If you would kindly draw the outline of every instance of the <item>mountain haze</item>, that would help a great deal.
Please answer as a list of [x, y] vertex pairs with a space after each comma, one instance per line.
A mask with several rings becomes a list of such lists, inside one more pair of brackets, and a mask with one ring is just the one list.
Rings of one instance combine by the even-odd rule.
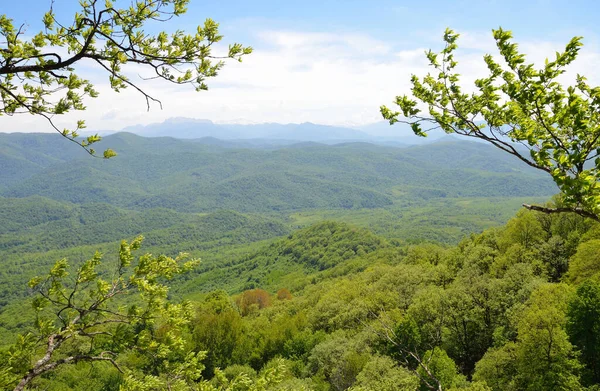
[[[185, 139], [196, 139], [211, 137], [223, 140], [250, 140], [255, 139], [272, 140], [280, 143], [294, 141], [311, 141], [327, 143], [346, 141], [393, 142], [407, 144], [421, 144], [435, 140], [446, 135], [440, 131], [433, 131], [426, 139], [415, 136], [408, 126], [398, 124], [391, 126], [386, 121], [357, 127], [333, 126], [312, 123], [308, 122], [283, 124], [277, 123], [248, 124], [238, 123], [215, 123], [209, 120], [176, 117], [168, 119], [161, 123], [155, 123], [147, 125], [137, 125], [124, 128], [120, 132], [128, 132], [147, 137], [171, 137]], [[116, 131], [100, 131], [101, 134], [112, 134]]]

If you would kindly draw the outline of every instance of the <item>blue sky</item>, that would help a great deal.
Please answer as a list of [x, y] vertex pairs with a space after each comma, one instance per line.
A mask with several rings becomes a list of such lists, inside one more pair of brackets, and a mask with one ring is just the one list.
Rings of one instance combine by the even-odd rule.
[[[413, 36], [415, 32], [426, 30], [442, 31], [446, 27], [462, 30], [480, 30], [487, 31], [498, 26], [512, 30], [521, 38], [538, 38], [546, 36], [559, 36], [564, 33], [583, 35], [597, 32], [600, 13], [600, 3], [592, 0], [573, 0], [569, 1], [547, 0], [468, 0], [424, 0], [420, 1], [376, 0], [228, 0], [209, 1], [191, 0], [188, 13], [177, 21], [178, 26], [194, 26], [200, 20], [210, 17], [220, 22], [224, 31], [235, 34], [236, 39], [252, 38], [252, 29], [270, 28], [325, 32], [360, 32], [367, 33], [378, 39], [400, 39]], [[18, 1], [3, 1], [1, 12], [5, 13], [18, 21], [26, 22], [33, 27], [38, 27], [41, 16], [50, 4], [50, 0], [22, 0]], [[66, 21], [77, 9], [77, 0], [56, 0], [55, 9]]]
[[[593, 80], [600, 64], [599, 35], [600, 3], [593, 1], [548, 1], [542, 0], [500, 1], [491, 0], [471, 1], [412, 1], [306, 0], [302, 1], [232, 0], [206, 1], [192, 0], [187, 14], [164, 25], [153, 25], [151, 29], [192, 29], [209, 16], [219, 22], [227, 43], [234, 41], [254, 46], [255, 52], [241, 64], [228, 64], [219, 77], [209, 84], [211, 91], [198, 93], [162, 85], [149, 85], [149, 89], [166, 103], [163, 110], [155, 108], [149, 113], [145, 113], [145, 103], [131, 90], [117, 96], [106, 88], [106, 81], [98, 70], [84, 69], [86, 76], [98, 83], [101, 97], [88, 103], [88, 112], [63, 117], [66, 123], [76, 118], [85, 118], [92, 129], [117, 129], [138, 123], [158, 122], [173, 116], [204, 118], [224, 122], [313, 122], [344, 125], [358, 125], [378, 121], [378, 105], [390, 102], [395, 95], [406, 92], [411, 73], [423, 74], [428, 70], [422, 54], [426, 48], [439, 48], [444, 27], [450, 27], [463, 34], [461, 62], [467, 83], [482, 71], [482, 54], [494, 51], [490, 30], [499, 26], [513, 31], [523, 50], [536, 62], [560, 49], [574, 35], [584, 35], [586, 46], [575, 71], [587, 74]], [[39, 28], [41, 17], [50, 4], [50, 0], [23, 0], [15, 2], [4, 0], [0, 11], [12, 17], [16, 23], [26, 22], [32, 34]], [[3, 119], [2, 130], [43, 130], [43, 124], [32, 118]], [[68, 23], [77, 8], [76, 0], [56, 0], [54, 6], [60, 20]]]

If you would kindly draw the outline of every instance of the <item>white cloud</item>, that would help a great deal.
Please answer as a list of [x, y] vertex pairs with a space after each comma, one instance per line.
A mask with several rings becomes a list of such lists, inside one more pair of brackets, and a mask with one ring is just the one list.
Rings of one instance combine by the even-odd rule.
[[[143, 87], [151, 94], [161, 99], [164, 106], [162, 111], [155, 104], [148, 113], [143, 97], [130, 88], [118, 95], [110, 90], [105, 79], [91, 74], [101, 94], [99, 98], [86, 101], [89, 110], [56, 119], [61, 126], [71, 125], [76, 119], [85, 118], [90, 129], [100, 130], [117, 129], [132, 125], [159, 122], [170, 117], [204, 118], [222, 122], [242, 119], [249, 122], [301, 122], [308, 121], [326, 124], [364, 124], [381, 120], [377, 108], [382, 104], [391, 103], [395, 95], [409, 91], [410, 74], [422, 75], [430, 71], [423, 53], [426, 49], [396, 50], [393, 42], [383, 42], [362, 34], [339, 34], [285, 31], [264, 31], [258, 34], [260, 41], [259, 48], [241, 63], [229, 62], [216, 79], [209, 81], [210, 91], [198, 93], [188, 88], [159, 82], [142, 82]], [[495, 45], [489, 33], [468, 32], [462, 34], [460, 44], [463, 49], [457, 55], [463, 80], [467, 84], [487, 73], [481, 55], [495, 52]], [[1, 131], [41, 131], [48, 128], [44, 122], [31, 116], [0, 117]], [[592, 77], [600, 65], [600, 56], [596, 46], [584, 48], [572, 70], [590, 76], [592, 84], [599, 84]], [[565, 42], [522, 42], [520, 47], [533, 62], [542, 63], [545, 56], [563, 48]]]
[[322, 33], [308, 33], [289, 31], [265, 31], [257, 34], [265, 43], [269, 43], [278, 49], [291, 50], [304, 52], [316, 49], [320, 52], [326, 52], [335, 51], [337, 55], [344, 55], [355, 56], [356, 52], [373, 55], [388, 54], [391, 50], [391, 45], [385, 42], [377, 40], [362, 34], [344, 34]]

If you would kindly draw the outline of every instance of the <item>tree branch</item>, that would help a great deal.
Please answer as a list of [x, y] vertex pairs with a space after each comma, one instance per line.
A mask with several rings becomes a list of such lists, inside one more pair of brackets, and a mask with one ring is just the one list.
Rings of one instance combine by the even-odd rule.
[[596, 215], [581, 208], [568, 208], [564, 207], [556, 208], [552, 208], [535, 205], [525, 204], [521, 205], [527, 209], [544, 213], [548, 214], [565, 213], [574, 213], [584, 217], [590, 218], [596, 221], [600, 222], [600, 217]]

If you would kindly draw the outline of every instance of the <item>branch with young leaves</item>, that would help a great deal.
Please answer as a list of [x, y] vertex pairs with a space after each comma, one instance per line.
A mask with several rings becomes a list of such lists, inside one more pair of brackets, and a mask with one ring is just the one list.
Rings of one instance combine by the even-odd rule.
[[[155, 354], [156, 361], [165, 360], [171, 351], [179, 349], [181, 342], [178, 334], [181, 327], [189, 322], [192, 312], [188, 303], [172, 304], [167, 302], [168, 288], [163, 281], [190, 270], [197, 264], [197, 260], [187, 260], [187, 254], [181, 254], [177, 257], [142, 255], [135, 260], [133, 252], [141, 246], [143, 237], [138, 237], [130, 243], [123, 241], [120, 246], [118, 263], [110, 280], [98, 272], [103, 256], [98, 252], [79, 267], [71, 279], [67, 259], [57, 261], [47, 276], [33, 278], [28, 285], [37, 293], [32, 303], [37, 314], [35, 325], [36, 333], [20, 337], [20, 342], [13, 347], [11, 357], [22, 360], [21, 352], [28, 352], [30, 364], [22, 371], [12, 370], [16, 362], [10, 360], [0, 365], [0, 372], [12, 373], [8, 384], [14, 383], [14, 391], [24, 390], [34, 379], [61, 366], [81, 362], [108, 362], [121, 372], [127, 371], [118, 364], [118, 353], [129, 350], [143, 350], [148, 354]], [[158, 319], [169, 329], [160, 341], [155, 337], [153, 329]], [[136, 303], [128, 306], [120, 305], [115, 300], [125, 296]], [[198, 362], [202, 355], [186, 358], [190, 363]], [[136, 332], [127, 334], [125, 328], [133, 328]], [[138, 293], [138, 299], [133, 299], [133, 293]], [[32, 358], [36, 355], [40, 355], [36, 361]]]
[[[514, 156], [530, 166], [548, 173], [560, 189], [564, 207], [558, 209], [524, 204], [526, 208], [547, 213], [569, 212], [600, 221], [600, 87], [590, 87], [583, 76], [577, 75], [575, 85], [564, 87], [557, 79], [576, 58], [582, 45], [580, 36], [573, 38], [567, 45], [564, 52], [557, 53], [553, 61], [547, 60], [541, 70], [527, 63], [523, 54], [519, 52], [517, 44], [511, 42], [512, 34], [500, 28], [492, 32], [504, 64], [502, 65], [490, 55], [483, 56], [490, 75], [475, 81], [475, 92], [466, 94], [460, 84], [460, 76], [456, 71], [455, 53], [459, 35], [448, 28], [444, 35], [445, 48], [438, 54], [428, 50], [426, 55], [436, 74], [423, 77], [412, 76], [412, 96], [405, 95], [396, 97], [395, 103], [399, 108], [399, 112], [384, 106], [380, 107], [383, 117], [391, 123], [407, 123], [416, 135], [425, 136], [430, 129], [441, 129], [447, 133], [483, 140]], [[419, 105], [427, 106], [425, 111]]]
[[[56, 18], [53, 8], [44, 15], [43, 21], [45, 28], [30, 39], [24, 39], [25, 25], [16, 28], [11, 18], [0, 14], [0, 116], [27, 113], [44, 117], [54, 129], [67, 139], [80, 145], [91, 155], [96, 156], [96, 152], [91, 146], [102, 139], [96, 134], [82, 139], [79, 133], [85, 127], [85, 121], [78, 121], [74, 129], [59, 129], [53, 121], [54, 117], [75, 110], [85, 110], [84, 97], [96, 98], [98, 94], [91, 82], [78, 76], [74, 67], [84, 61], [98, 65], [108, 76], [111, 88], [117, 92], [129, 87], [133, 88], [143, 96], [149, 110], [151, 101], [163, 106], [161, 101], [148, 93], [126, 74], [122, 68], [127, 64], [134, 64], [150, 70], [152, 77], [139, 80], [158, 79], [179, 85], [191, 85], [196, 91], [207, 90], [206, 80], [216, 76], [227, 58], [241, 61], [243, 56], [251, 53], [252, 49], [237, 43], [229, 45], [228, 52], [221, 56], [213, 54], [213, 46], [222, 40], [217, 23], [208, 18], [192, 35], [178, 29], [173, 33], [161, 32], [155, 35], [144, 32], [144, 25], [152, 21], [164, 22], [185, 13], [189, 0], [136, 0], [127, 8], [116, 8], [111, 0], [87, 0], [80, 2], [81, 10], [75, 14], [74, 21], [69, 25], [63, 25]], [[102, 156], [107, 159], [115, 155], [114, 150], [106, 149]]]

